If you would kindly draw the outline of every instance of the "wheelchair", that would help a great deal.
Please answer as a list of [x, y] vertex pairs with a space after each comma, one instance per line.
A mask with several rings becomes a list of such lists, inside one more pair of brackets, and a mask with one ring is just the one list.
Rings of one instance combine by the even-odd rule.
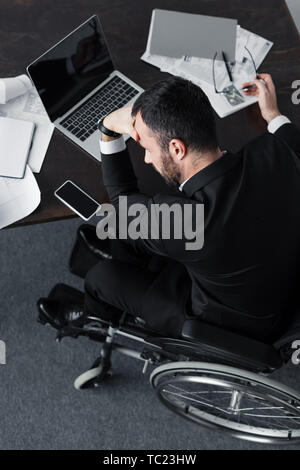
[[[69, 325], [57, 331], [57, 342], [66, 337], [76, 338], [83, 336], [102, 344], [98, 357], [90, 368], [75, 379], [74, 386], [77, 390], [85, 390], [100, 387], [112, 374], [112, 352], [116, 351], [142, 361], [144, 375], [151, 368], [150, 383], [161, 403], [174, 412], [195, 423], [228, 433], [233, 437], [256, 442], [276, 444], [294, 444], [300, 441], [300, 393], [293, 389], [270, 378], [270, 374], [279, 369], [290, 360], [294, 350], [294, 341], [300, 339], [300, 312], [294, 314], [285, 330], [274, 344], [266, 344], [261, 342], [195, 319], [188, 319], [184, 322], [180, 338], [166, 338], [146, 328], [142, 320], [124, 312], [117, 327], [97, 317], [88, 316], [88, 322], [82, 327]], [[63, 284], [58, 284], [51, 292], [49, 297], [63, 296], [66, 300], [82, 301], [84, 293]], [[70, 262], [71, 273], [82, 275], [74, 270], [74, 263]], [[74, 251], [79, 249], [75, 244], [71, 258], [74, 261]]]

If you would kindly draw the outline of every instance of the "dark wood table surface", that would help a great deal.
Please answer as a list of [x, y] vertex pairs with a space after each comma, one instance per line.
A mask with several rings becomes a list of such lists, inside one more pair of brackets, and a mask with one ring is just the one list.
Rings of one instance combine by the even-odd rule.
[[[292, 90], [291, 85], [294, 80], [300, 79], [300, 38], [284, 0], [204, 0], [92, 0], [0, 0], [0, 77], [14, 76], [25, 72], [26, 66], [34, 59], [93, 14], [99, 14], [117, 68], [145, 89], [167, 75], [140, 60], [146, 46], [152, 9], [158, 8], [223, 17], [236, 18], [241, 26], [274, 42], [274, 45], [259, 71], [271, 73], [276, 84], [280, 111], [290, 117], [293, 122], [300, 123], [300, 105], [294, 105], [291, 100]], [[67, 179], [71, 179], [99, 201], [103, 202], [108, 199], [102, 182], [101, 165], [55, 130], [40, 173], [36, 175], [42, 197], [41, 204], [33, 213], [13, 226], [52, 221], [74, 216], [72, 212], [55, 198], [53, 191]], [[220, 144], [221, 148], [235, 151], [264, 130], [264, 122], [259, 117], [257, 104], [223, 119], [216, 117]], [[170, 191], [159, 176], [153, 169], [143, 163], [143, 151], [131, 140], [129, 148], [142, 191], [152, 194], [158, 191]]]

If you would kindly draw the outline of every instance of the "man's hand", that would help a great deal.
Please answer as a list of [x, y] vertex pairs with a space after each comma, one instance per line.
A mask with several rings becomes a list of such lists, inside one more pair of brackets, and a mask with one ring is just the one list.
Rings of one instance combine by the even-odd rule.
[[104, 126], [110, 130], [122, 134], [129, 134], [136, 142], [139, 138], [138, 134], [134, 127], [134, 120], [131, 115], [132, 105], [131, 105], [116, 110], [106, 116], [103, 122]]
[[251, 82], [243, 84], [243, 88], [251, 85], [255, 87], [243, 92], [248, 96], [254, 96], [258, 97], [259, 106], [261, 111], [262, 117], [267, 121], [268, 125], [273, 119], [281, 114], [278, 108], [277, 103], [276, 92], [274, 84], [271, 75], [262, 73], [258, 77], [264, 81], [262, 81], [256, 78]]

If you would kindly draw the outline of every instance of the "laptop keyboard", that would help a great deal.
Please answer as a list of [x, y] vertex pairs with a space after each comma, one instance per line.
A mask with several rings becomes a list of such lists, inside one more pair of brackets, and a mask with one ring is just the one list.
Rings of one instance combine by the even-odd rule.
[[97, 128], [97, 124], [99, 120], [116, 109], [120, 108], [126, 104], [135, 96], [140, 92], [119, 77], [115, 76], [103, 87], [93, 95], [76, 110], [63, 121], [60, 124], [75, 136], [84, 142]]

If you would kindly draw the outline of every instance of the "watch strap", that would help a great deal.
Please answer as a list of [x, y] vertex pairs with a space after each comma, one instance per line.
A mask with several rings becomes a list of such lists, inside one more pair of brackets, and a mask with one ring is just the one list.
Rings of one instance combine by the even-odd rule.
[[115, 132], [109, 129], [104, 126], [103, 122], [105, 118], [102, 118], [98, 123], [98, 127], [99, 131], [106, 135], [110, 137], [120, 137], [122, 134]]

